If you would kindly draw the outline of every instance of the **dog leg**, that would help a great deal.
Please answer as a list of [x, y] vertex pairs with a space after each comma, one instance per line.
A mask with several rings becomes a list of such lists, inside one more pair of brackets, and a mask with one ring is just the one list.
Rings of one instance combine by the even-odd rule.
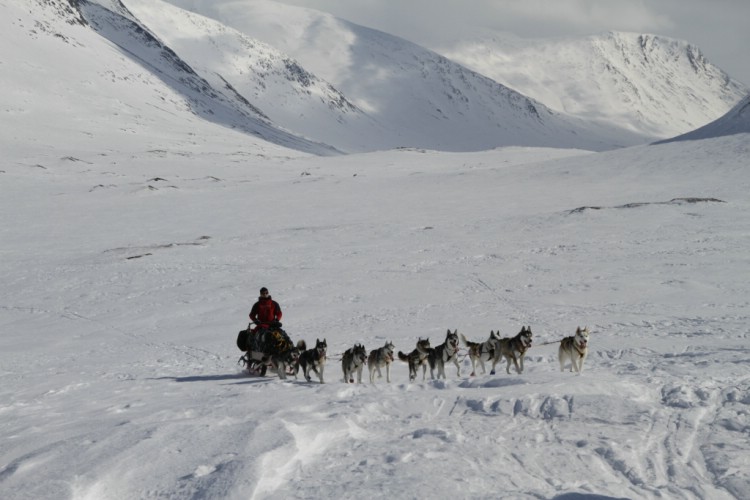
[[571, 363], [571, 370], [572, 372], [572, 368], [573, 360], [568, 354], [566, 351], [561, 349], [559, 355], [560, 371], [562, 372], [566, 371], [565, 370], [566, 363], [569, 359]]
[[386, 378], [388, 383], [392, 382], [391, 381], [390, 374], [390, 363], [386, 364]]

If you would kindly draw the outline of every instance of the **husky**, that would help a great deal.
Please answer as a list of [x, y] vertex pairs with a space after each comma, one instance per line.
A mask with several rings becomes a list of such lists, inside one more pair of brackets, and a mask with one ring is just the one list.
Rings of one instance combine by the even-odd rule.
[[423, 381], [426, 379], [427, 359], [431, 350], [429, 339], [423, 339], [419, 338], [416, 344], [416, 348], [410, 353], [408, 355], [400, 351], [397, 353], [400, 360], [408, 363], [409, 367], [409, 380], [414, 381], [417, 376], [418, 369], [421, 365], [423, 373]]
[[506, 373], [510, 374], [510, 364], [513, 363], [518, 374], [522, 373], [524, 368], [524, 360], [527, 350], [531, 347], [532, 341], [532, 332], [530, 326], [524, 326], [520, 332], [515, 336], [510, 338], [504, 338], [499, 341], [499, 350], [498, 361], [503, 357], [507, 360]]
[[357, 372], [357, 383], [362, 383], [362, 373], [364, 365], [367, 360], [367, 353], [365, 347], [358, 343], [345, 351], [342, 357], [342, 367], [344, 375], [344, 383], [354, 383], [354, 373]]
[[570, 372], [576, 371], [577, 373], [581, 373], [583, 369], [583, 365], [588, 353], [588, 347], [589, 333], [588, 326], [582, 329], [578, 326], [575, 335], [566, 337], [560, 342], [560, 346], [558, 352], [560, 366], [560, 370], [564, 372], [564, 365], [566, 360], [570, 360], [571, 364]]
[[472, 371], [469, 376], [475, 376], [476, 372], [476, 365], [478, 362], [482, 370], [482, 374], [486, 373], [484, 361], [492, 361], [491, 375], [495, 375], [495, 367], [499, 358], [499, 330], [497, 335], [494, 331], [491, 331], [490, 336], [486, 342], [475, 342], [467, 340], [463, 334], [459, 335], [469, 351], [469, 356], [472, 366]]
[[379, 378], [382, 377], [381, 371], [381, 367], [385, 366], [387, 383], [390, 383], [390, 368], [394, 358], [393, 353], [395, 348], [393, 343], [387, 340], [383, 347], [371, 351], [368, 357], [368, 366], [370, 383], [374, 383], [374, 375], [376, 370]]
[[280, 379], [286, 379], [286, 375], [294, 375], [295, 379], [297, 376], [299, 355], [306, 350], [306, 344], [304, 340], [299, 340], [296, 345], [289, 350], [279, 355], [270, 355], [267, 362], [268, 366], [275, 367]]
[[327, 343], [325, 338], [322, 341], [317, 338], [315, 347], [304, 351], [299, 355], [298, 364], [303, 370], [303, 374], [306, 380], [310, 383], [311, 379], [310, 374], [309, 375], [310, 370], [314, 371], [317, 375], [321, 384], [324, 383], [324, 379], [323, 375], [326, 358]]
[[[304, 340], [299, 340], [295, 346], [284, 334], [269, 330], [251, 333], [260, 337], [259, 344], [255, 343], [249, 338], [247, 339], [246, 354], [239, 360], [245, 363], [248, 372], [265, 377], [268, 366], [276, 371], [280, 379], [285, 380], [288, 375], [297, 375], [298, 369], [298, 359], [301, 353], [306, 350], [306, 344]], [[253, 350], [254, 346], [261, 350]]]
[[448, 329], [444, 343], [437, 346], [429, 351], [428, 360], [431, 373], [431, 378], [435, 380], [434, 371], [436, 367], [438, 373], [437, 378], [439, 379], [442, 374], [443, 379], [447, 378], [445, 372], [445, 364], [452, 361], [457, 366], [457, 377], [460, 377], [460, 366], [458, 361], [459, 341], [459, 336], [456, 329], [453, 333]]

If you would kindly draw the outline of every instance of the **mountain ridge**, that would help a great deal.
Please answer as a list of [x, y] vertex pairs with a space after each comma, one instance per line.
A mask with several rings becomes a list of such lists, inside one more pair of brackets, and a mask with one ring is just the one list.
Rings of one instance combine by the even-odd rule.
[[451, 46], [436, 49], [448, 57], [489, 76], [543, 102], [555, 110], [585, 119], [604, 121], [621, 120], [633, 130], [663, 138], [674, 136], [701, 126], [721, 116], [750, 91], [749, 87], [733, 79], [721, 69], [710, 63], [697, 46], [686, 41], [659, 35], [613, 31], [584, 37], [535, 40], [497, 34], [459, 42]]
[[[20, 9], [10, 24], [15, 29], [29, 21], [35, 28], [23, 30], [26, 36], [38, 37], [41, 29], [51, 36], [44, 46], [63, 40], [69, 45], [62, 60], [44, 70], [61, 81], [34, 86], [31, 92], [56, 91], [62, 109], [97, 105], [100, 124], [112, 126], [123, 109], [129, 117], [128, 133], [151, 134], [147, 125], [167, 119], [154, 113], [186, 113], [208, 124], [215, 124], [278, 145], [314, 154], [336, 154], [408, 147], [452, 151], [474, 151], [506, 146], [534, 146], [602, 150], [650, 142], [659, 137], [624, 120], [620, 123], [558, 111], [491, 78], [408, 41], [319, 12], [262, 1], [237, 3], [225, 2], [138, 0], [33, 0], [37, 7], [24, 22]], [[12, 75], [18, 87], [25, 87], [28, 62], [40, 58], [39, 53], [27, 48], [28, 54], [13, 54], [23, 65]], [[18, 115], [43, 114], [51, 110], [34, 109], [33, 99], [18, 107]], [[697, 50], [687, 60], [696, 69], [711, 67]], [[647, 49], [653, 40], [641, 37], [641, 50]], [[102, 134], [99, 128], [79, 131], [86, 135]], [[196, 122], [187, 115], [182, 120], [188, 126]], [[253, 36], [272, 37], [270, 43]], [[88, 30], [102, 39], [82, 34]]]

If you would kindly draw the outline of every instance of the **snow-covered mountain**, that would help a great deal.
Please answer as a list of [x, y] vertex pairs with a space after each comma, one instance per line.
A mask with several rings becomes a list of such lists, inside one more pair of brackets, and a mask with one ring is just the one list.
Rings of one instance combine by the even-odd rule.
[[580, 38], [529, 40], [503, 34], [462, 41], [448, 47], [434, 48], [450, 58], [546, 104], [552, 109], [585, 119], [608, 123], [617, 123], [648, 135], [665, 138], [690, 131], [718, 118], [735, 105], [750, 89], [708, 61], [697, 47], [687, 42], [657, 35], [612, 32]]
[[[645, 135], [624, 129], [620, 124], [592, 124], [551, 110], [537, 100], [531, 99], [483, 75], [457, 64], [434, 52], [398, 37], [357, 25], [319, 11], [285, 5], [269, 0], [227, 1], [167, 0], [173, 4], [217, 20], [241, 33], [255, 37], [291, 55], [306, 69], [329, 82], [359, 108], [387, 127], [392, 135], [370, 137], [377, 147], [415, 146], [440, 150], [475, 150], [507, 145], [535, 145], [600, 149], [643, 142]], [[138, 12], [144, 20], [156, 14], [159, 2], [137, 1], [145, 7]]]
[[[543, 105], [409, 42], [304, 9], [294, 9], [337, 28], [332, 32], [326, 28], [326, 35], [350, 39], [349, 50], [338, 50], [327, 60], [350, 61], [347, 79], [339, 73], [331, 84], [314, 75], [318, 71], [251, 37], [252, 30], [236, 30], [160, 1], [126, 0], [68, 1], [64, 0], [26, 1], [27, 8], [14, 4], [2, 6], [4, 25], [2, 52], [14, 71], [6, 75], [8, 85], [24, 95], [0, 97], [17, 116], [10, 130], [16, 137], [24, 130], [34, 130], [34, 124], [60, 112], [81, 135], [130, 134], [135, 142], [174, 132], [173, 125], [165, 130], [164, 121], [173, 123], [170, 113], [178, 113], [188, 130], [201, 137], [212, 132], [197, 130], [195, 123], [228, 127], [270, 142], [317, 154], [385, 149], [403, 146], [450, 150], [480, 150], [505, 145], [572, 147], [599, 150], [640, 142], [645, 139], [613, 128], [606, 129], [551, 111]], [[215, 6], [239, 6], [246, 15], [253, 15], [253, 5], [268, 15], [280, 13], [288, 26], [307, 28], [275, 3], [239, 4], [217, 2]], [[100, 114], [95, 122], [76, 123], [75, 117], [85, 115], [91, 106]], [[127, 129], [112, 125], [114, 116], [129, 116]], [[38, 104], [54, 94], [57, 107], [41, 109]], [[58, 54], [50, 63], [44, 54]]]
[[738, 134], [745, 134], [750, 133], [750, 93], [725, 115], [718, 119], [706, 125], [695, 130], [668, 140], [662, 141], [662, 143], [686, 140], [698, 140]]
[[216, 129], [230, 128], [254, 141], [262, 149], [268, 149], [272, 143], [318, 154], [330, 154], [336, 152], [332, 147], [301, 138], [274, 125], [263, 113], [228, 85], [213, 86], [138, 22], [123, 4], [116, 0], [99, 2], [55, 0], [27, 0], [21, 3], [0, 4], [0, 60], [8, 70], [2, 72], [3, 93], [0, 97], [0, 106], [6, 111], [0, 127], [5, 139], [14, 146], [39, 142], [41, 132], [48, 144], [66, 145], [114, 142], [158, 149], [163, 141], [172, 138], [189, 146], [216, 138], [225, 141], [225, 131]]
[[[190, 147], [223, 135], [216, 128], [230, 128], [253, 143], [282, 146], [317, 155], [411, 147], [451, 151], [485, 150], [500, 146], [540, 146], [601, 150], [651, 141], [695, 128], [689, 124], [709, 121], [725, 111], [739, 87], [689, 47], [688, 56], [667, 62], [661, 38], [639, 38], [636, 45], [612, 34], [613, 48], [602, 49], [596, 64], [624, 77], [613, 84], [599, 72], [587, 88], [578, 83], [534, 99], [411, 42], [338, 19], [325, 13], [264, 0], [231, 1], [217, 0], [26, 0], [20, 3], [3, 4], [0, 55], [10, 69], [1, 76], [11, 91], [0, 97], [9, 118], [0, 127], [12, 141], [34, 141], [38, 123], [62, 123], [53, 116], [65, 117], [65, 130], [48, 130], [48, 140], [56, 135], [69, 144], [71, 129], [82, 142], [106, 136], [157, 149], [165, 136], [180, 138]], [[620, 69], [620, 61], [660, 61], [663, 71], [647, 79], [648, 65], [640, 64], [638, 78]], [[631, 107], [603, 106], [602, 90], [613, 85]], [[563, 46], [549, 50], [551, 59], [567, 59], [575, 67], [583, 56], [568, 54]], [[724, 93], [711, 86], [700, 87], [706, 74], [724, 82]], [[669, 67], [683, 67], [688, 59], [697, 83]], [[541, 103], [568, 94], [560, 112]], [[535, 59], [537, 67], [553, 67], [540, 57]], [[547, 86], [550, 78], [528, 78]], [[669, 123], [654, 124], [659, 118]]]

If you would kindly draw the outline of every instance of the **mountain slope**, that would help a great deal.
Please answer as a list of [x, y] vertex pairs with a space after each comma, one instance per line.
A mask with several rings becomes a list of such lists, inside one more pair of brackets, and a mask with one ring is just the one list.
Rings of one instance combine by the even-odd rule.
[[750, 133], [750, 93], [724, 116], [706, 125], [695, 130], [668, 140], [660, 141], [663, 143], [687, 140], [698, 140], [745, 133], [746, 134]]
[[652, 35], [612, 32], [605, 34], [580, 38], [548, 40], [525, 40], [500, 34], [436, 49], [448, 57], [542, 102], [556, 110], [603, 123], [617, 123], [646, 134], [665, 138], [697, 128], [721, 116], [750, 91], [748, 87], [737, 81], [709, 62], [695, 46], [683, 41]]
[[330, 154], [336, 152], [331, 147], [303, 139], [278, 128], [258, 109], [252, 105], [229, 86], [213, 87], [178, 56], [139, 24], [123, 4], [115, 0], [98, 2], [54, 0], [32, 0], [23, 5], [5, 4], [0, 6], [0, 58], [14, 71], [3, 71], [3, 87], [10, 90], [0, 97], [0, 103], [7, 119], [0, 121], [0, 129], [12, 148], [37, 143], [46, 147], [79, 145], [98, 148], [112, 143], [157, 149], [166, 138], [176, 138], [189, 147], [209, 140], [253, 142], [263, 148], [273, 148], [270, 143], [317, 154]]
[[380, 137], [389, 135], [387, 127], [377, 122], [350, 102], [341, 92], [305, 69], [294, 59], [268, 45], [226, 26], [219, 22], [159, 1], [127, 0], [128, 8], [153, 32], [214, 87], [229, 85], [266, 114], [270, 121], [296, 134], [337, 146], [345, 150], [371, 150]]
[[[380, 147], [414, 146], [442, 150], [476, 150], [508, 145], [573, 147], [592, 149], [603, 149], [642, 142], [644, 136], [625, 131], [617, 126], [597, 127], [552, 111], [542, 104], [424, 48], [397, 37], [359, 26], [320, 12], [263, 0], [239, 2], [226, 1], [170, 0], [172, 4], [214, 19], [246, 35], [263, 41], [291, 56], [307, 70], [328, 82], [345, 95], [348, 100], [378, 122], [387, 126], [391, 134], [380, 138]], [[160, 2], [129, 0], [128, 4], [139, 5], [139, 15], [146, 23], [157, 16]], [[281, 123], [285, 128], [294, 129], [294, 123]]]

